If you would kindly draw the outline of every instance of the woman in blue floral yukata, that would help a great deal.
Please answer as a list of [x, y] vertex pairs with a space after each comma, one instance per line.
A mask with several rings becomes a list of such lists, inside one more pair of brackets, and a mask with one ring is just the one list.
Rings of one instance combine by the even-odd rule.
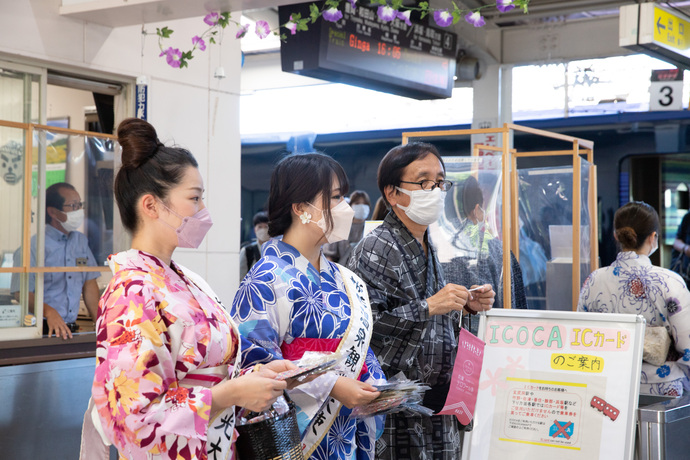
[[596, 270], [586, 280], [581, 291], [578, 306], [579, 311], [640, 314], [646, 319], [647, 327], [663, 326], [674, 340], [665, 362], [660, 367], [643, 361], [640, 390], [640, 394], [669, 395], [682, 395], [684, 390], [690, 389], [690, 293], [681, 277], [672, 271], [652, 265], [649, 256], [658, 249], [659, 231], [659, 219], [656, 210], [644, 202], [630, 202], [619, 209], [614, 216], [614, 235], [622, 249], [611, 266]]
[[348, 181], [343, 169], [336, 161], [326, 155], [311, 153], [286, 157], [277, 165], [272, 174], [268, 207], [270, 240], [264, 244], [261, 258], [242, 281], [234, 300], [231, 312], [239, 327], [242, 337], [242, 353], [244, 365], [269, 362], [278, 359], [298, 360], [307, 352], [340, 352], [341, 359], [336, 369], [288, 392], [298, 409], [297, 413], [305, 458], [326, 459], [374, 459], [375, 442], [382, 432], [384, 419], [380, 416], [358, 419], [350, 418], [351, 408], [371, 402], [380, 394], [372, 384], [385, 383], [383, 372], [369, 345], [373, 323], [366, 287], [359, 277], [344, 267], [327, 260], [320, 249], [323, 244], [336, 242], [348, 238], [354, 212], [343, 199], [348, 189]]

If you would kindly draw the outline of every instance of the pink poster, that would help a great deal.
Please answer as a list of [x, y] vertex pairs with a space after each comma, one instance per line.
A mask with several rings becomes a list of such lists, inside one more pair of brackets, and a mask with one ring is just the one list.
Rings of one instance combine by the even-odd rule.
[[468, 425], [473, 418], [478, 392], [478, 385], [481, 374], [485, 343], [464, 328], [460, 332], [458, 340], [458, 350], [454, 366], [450, 389], [444, 407], [438, 414], [456, 415], [461, 424]]

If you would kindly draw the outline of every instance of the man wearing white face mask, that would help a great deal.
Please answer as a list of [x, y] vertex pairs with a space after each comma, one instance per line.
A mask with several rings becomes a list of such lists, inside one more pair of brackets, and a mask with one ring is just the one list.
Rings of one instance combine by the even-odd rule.
[[323, 253], [331, 261], [336, 262], [342, 265], [346, 265], [354, 247], [362, 238], [364, 231], [364, 225], [370, 213], [370, 199], [368, 194], [362, 190], [356, 190], [351, 193], [349, 203], [354, 212], [354, 216], [348, 238], [344, 240], [334, 243], [330, 243], [323, 246]]
[[[432, 388], [425, 393], [424, 405], [437, 412], [442, 408], [449, 389], [456, 352], [460, 318], [463, 310], [474, 312], [491, 308], [496, 294], [490, 285], [477, 286], [477, 290], [470, 292], [467, 287], [445, 282], [443, 271], [427, 231], [429, 225], [436, 221], [442, 213], [445, 194], [453, 185], [445, 179], [445, 168], [438, 150], [431, 144], [413, 143], [392, 148], [381, 161], [378, 171], [378, 186], [390, 211], [380, 226], [370, 232], [355, 248], [348, 266], [367, 283], [374, 319], [371, 345], [385, 373], [391, 378], [401, 372], [409, 379], [421, 381]], [[428, 417], [398, 413], [388, 415], [384, 432], [377, 445], [377, 459], [413, 459], [428, 458], [448, 460], [461, 458], [460, 427], [455, 416], [437, 415]]]
[[[56, 266], [97, 266], [96, 261], [89, 247], [87, 237], [78, 230], [84, 222], [84, 210], [80, 195], [71, 184], [63, 182], [51, 185], [46, 191], [45, 263], [45, 267]], [[87, 310], [95, 323], [97, 315], [98, 302], [100, 294], [96, 279], [101, 275], [97, 272], [56, 272], [44, 274], [44, 303], [43, 307], [44, 325], [44, 334], [64, 338], [72, 338], [72, 333], [78, 330], [76, 322], [82, 294]], [[29, 305], [33, 307], [34, 301], [35, 277], [32, 273], [29, 277]], [[19, 276], [12, 276], [11, 292], [18, 298], [19, 294]], [[31, 265], [36, 266], [36, 235], [31, 239]], [[21, 248], [15, 252], [15, 266], [21, 265]]]
[[251, 268], [261, 257], [261, 250], [264, 243], [269, 240], [268, 229], [269, 220], [266, 211], [260, 211], [253, 216], [253, 224], [254, 232], [256, 236], [256, 240], [242, 248], [239, 255], [240, 261], [240, 283]]

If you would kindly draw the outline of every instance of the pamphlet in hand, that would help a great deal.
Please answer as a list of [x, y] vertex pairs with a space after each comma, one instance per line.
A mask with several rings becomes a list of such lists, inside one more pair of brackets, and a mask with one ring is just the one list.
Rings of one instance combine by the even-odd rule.
[[339, 358], [340, 354], [336, 353], [306, 352], [302, 358], [295, 363], [298, 367], [295, 369], [279, 373], [275, 378], [280, 380], [295, 379], [301, 382], [311, 375], [320, 374], [335, 368]]
[[430, 387], [421, 383], [407, 379], [401, 374], [398, 375], [384, 384], [374, 385], [381, 393], [375, 400], [368, 404], [355, 407], [352, 412], [352, 416], [360, 418], [403, 411], [407, 411], [419, 413], [425, 415], [433, 415], [433, 411], [421, 405], [424, 394]]

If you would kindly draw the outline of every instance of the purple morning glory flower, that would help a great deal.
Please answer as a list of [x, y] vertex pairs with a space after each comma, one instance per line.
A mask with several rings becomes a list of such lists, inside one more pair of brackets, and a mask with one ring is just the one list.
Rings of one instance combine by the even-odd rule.
[[485, 25], [485, 21], [478, 11], [477, 12], [469, 13], [465, 16], [465, 20], [470, 24], [471, 24], [475, 27], [481, 27]]
[[204, 40], [201, 37], [197, 36], [193, 36], [192, 41], [193, 45], [199, 47], [200, 51], [204, 51], [206, 49], [206, 45]]
[[393, 21], [397, 15], [397, 11], [389, 6], [379, 6], [377, 13], [378, 16], [382, 21], [387, 22]]
[[343, 16], [342, 12], [336, 8], [328, 8], [330, 9], [325, 10], [322, 15], [324, 19], [325, 20], [331, 22], [336, 22], [340, 20]]
[[496, 7], [500, 12], [504, 13], [511, 10], [515, 8], [515, 6], [513, 2], [513, 0], [496, 0]]
[[215, 12], [211, 13], [210, 13], [204, 17], [203, 21], [209, 26], [213, 26], [217, 25], [218, 21], [219, 21], [220, 17], [219, 13]]
[[442, 27], [447, 27], [451, 25], [453, 21], [453, 17], [451, 13], [448, 12], [448, 10], [440, 10], [434, 11], [433, 17], [436, 24]]
[[353, 11], [357, 8], [356, 7], [357, 0], [348, 0], [348, 1], [350, 4]]
[[174, 49], [170, 47], [162, 51], [159, 57], [165, 55], [167, 63], [172, 67], [176, 68], [180, 68], [180, 63], [182, 52], [178, 49]]
[[267, 37], [270, 33], [270, 28], [269, 24], [265, 21], [261, 20], [262, 21], [257, 21], [256, 24], [255, 33], [262, 39]]
[[249, 27], [249, 25], [247, 24], [239, 27], [238, 31], [236, 34], [236, 39], [239, 39], [244, 37], [248, 31]]
[[397, 18], [401, 20], [406, 23], [406, 25], [410, 26], [412, 25], [410, 19], [411, 10], [408, 10], [404, 12], [397, 11], [396, 14]]
[[297, 23], [293, 21], [292, 14], [289, 18], [289, 22], [285, 24], [285, 27], [290, 31], [292, 35], [295, 35], [297, 30]]

